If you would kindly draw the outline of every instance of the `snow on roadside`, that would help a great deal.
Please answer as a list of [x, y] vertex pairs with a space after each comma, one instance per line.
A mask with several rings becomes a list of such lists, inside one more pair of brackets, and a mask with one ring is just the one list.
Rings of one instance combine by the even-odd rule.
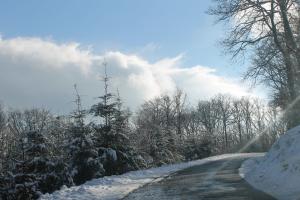
[[215, 156], [199, 160], [176, 164], [165, 165], [157, 168], [152, 168], [144, 170], [134, 171], [126, 173], [122, 175], [114, 176], [109, 176], [89, 181], [82, 185], [70, 187], [71, 188], [63, 187], [62, 189], [51, 194], [46, 194], [39, 199], [44, 200], [69, 200], [73, 199], [82, 200], [89, 199], [98, 200], [114, 200], [122, 198], [132, 191], [148, 183], [159, 179], [179, 170], [187, 168], [192, 166], [199, 165], [212, 161], [214, 161], [226, 158], [249, 157], [255, 154], [223, 154], [225, 155]]
[[290, 130], [279, 139], [272, 147], [268, 153], [263, 157], [252, 158], [245, 161], [242, 165], [239, 171], [241, 176], [243, 176], [252, 186], [269, 194], [280, 200], [295, 200], [300, 199], [300, 189], [299, 185], [300, 181], [300, 125]]

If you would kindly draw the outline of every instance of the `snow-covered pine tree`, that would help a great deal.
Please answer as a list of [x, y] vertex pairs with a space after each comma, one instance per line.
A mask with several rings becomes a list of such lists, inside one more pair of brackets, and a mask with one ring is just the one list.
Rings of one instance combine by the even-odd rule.
[[127, 110], [123, 110], [122, 106], [122, 102], [119, 93], [117, 96], [113, 94], [108, 91], [109, 83], [109, 78], [107, 74], [107, 63], [105, 62], [103, 63], [105, 75], [103, 79], [104, 85], [104, 95], [99, 97], [100, 101], [91, 107], [90, 113], [99, 118], [99, 124], [94, 124], [95, 135], [95, 139], [99, 148], [99, 154], [101, 154], [105, 170], [106, 170], [106, 175], [118, 174], [123, 173], [127, 171], [132, 170], [139, 168], [139, 165], [136, 163], [143, 163], [139, 156], [135, 153], [130, 144], [128, 136], [128, 132], [130, 131], [129, 124], [129, 120], [130, 112]]
[[75, 98], [76, 110], [72, 113], [71, 117], [73, 120], [69, 128], [70, 137], [66, 147], [67, 152], [70, 157], [70, 166], [69, 166], [75, 184], [78, 185], [83, 183], [90, 179], [100, 177], [104, 175], [104, 170], [96, 147], [91, 137], [91, 129], [87, 126], [85, 124], [84, 120], [86, 115], [86, 111], [82, 109], [81, 100], [80, 96], [78, 93], [76, 85], [75, 84], [76, 100]]
[[111, 132], [114, 115], [116, 111], [117, 104], [114, 99], [114, 95], [108, 91], [108, 87], [109, 79], [110, 79], [107, 74], [107, 63], [105, 62], [103, 63], [104, 69], [104, 73], [105, 75], [103, 79], [104, 85], [104, 95], [97, 97], [101, 100], [99, 102], [95, 104], [91, 107], [90, 112], [94, 116], [99, 118], [97, 119], [101, 119], [99, 124], [94, 124], [94, 128], [96, 131], [96, 136], [95, 138], [98, 146], [101, 147], [106, 147], [104, 148], [112, 147], [114, 144], [114, 138], [112, 130]]
[[123, 109], [123, 103], [119, 94], [119, 92], [117, 89], [117, 95], [116, 95], [114, 112], [112, 114], [111, 132], [112, 132], [114, 137], [112, 139], [112, 148], [119, 149], [125, 151], [130, 145], [128, 136], [130, 131], [129, 122], [129, 118], [131, 114], [129, 110], [130, 109]]
[[116, 104], [116, 108], [114, 114], [112, 126], [112, 130], [114, 133], [115, 138], [114, 139], [114, 144], [113, 148], [117, 149], [118, 165], [117, 172], [122, 173], [127, 171], [134, 170], [146, 167], [146, 162], [133, 146], [131, 145], [129, 137], [132, 133], [131, 134], [130, 119], [131, 113], [129, 109], [123, 109], [123, 103], [118, 90], [117, 89]]
[[49, 192], [50, 193], [58, 189], [63, 185], [67, 185], [68, 186], [72, 185], [72, 180], [67, 171], [66, 165], [62, 162], [56, 161], [52, 161], [49, 154], [47, 140], [41, 132], [37, 131], [27, 131], [24, 135], [23, 141], [24, 155], [24, 160], [17, 163], [13, 173], [10, 178], [10, 188], [8, 188], [8, 192], [7, 199], [36, 199], [43, 193]]

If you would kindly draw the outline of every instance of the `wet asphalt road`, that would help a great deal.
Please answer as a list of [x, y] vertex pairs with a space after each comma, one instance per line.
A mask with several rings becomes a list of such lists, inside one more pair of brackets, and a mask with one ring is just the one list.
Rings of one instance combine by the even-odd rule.
[[213, 161], [202, 165], [192, 167], [178, 172], [158, 182], [153, 182], [131, 193], [124, 198], [124, 200], [203, 200], [201, 199], [210, 200], [273, 200], [274, 198], [252, 187], [244, 180], [239, 176], [238, 171], [242, 163], [246, 158], [232, 158], [230, 159], [225, 159], [217, 161]]

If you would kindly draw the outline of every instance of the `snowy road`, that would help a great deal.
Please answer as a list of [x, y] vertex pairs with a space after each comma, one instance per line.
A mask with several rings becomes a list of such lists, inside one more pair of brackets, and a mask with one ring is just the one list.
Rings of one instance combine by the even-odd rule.
[[143, 187], [129, 194], [124, 200], [136, 200], [140, 199], [147, 200], [160, 199], [158, 200], [181, 199], [186, 199], [190, 200], [197, 199], [211, 199], [250, 200], [250, 199], [257, 200], [268, 200], [275, 199], [266, 194], [253, 188], [239, 176], [238, 170], [245, 158], [239, 157], [241, 158], [226, 158], [221, 160], [213, 161], [202, 165], [191, 167], [175, 173], [167, 178], [159, 182], [154, 182]]

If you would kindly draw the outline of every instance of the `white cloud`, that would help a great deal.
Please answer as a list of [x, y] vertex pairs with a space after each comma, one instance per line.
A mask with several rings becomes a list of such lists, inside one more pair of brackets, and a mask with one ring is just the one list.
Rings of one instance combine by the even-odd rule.
[[166, 92], [172, 92], [178, 87], [183, 89], [192, 101], [199, 99], [207, 98], [218, 93], [229, 93], [239, 97], [248, 94], [244, 88], [237, 82], [231, 79], [216, 75], [215, 70], [211, 68], [201, 66], [183, 67], [181, 63], [183, 55], [172, 58], [165, 58], [152, 63], [136, 55], [130, 55], [119, 52], [108, 52], [102, 55], [98, 55], [94, 53], [89, 49], [82, 49], [78, 43], [65, 43], [59, 44], [52, 41], [35, 38], [20, 38], [4, 39], [0, 39], [0, 88], [1, 94], [0, 98], [7, 104], [14, 107], [46, 106], [56, 112], [62, 112], [69, 111], [72, 107], [73, 94], [72, 85], [77, 83], [84, 100], [84, 104], [88, 106], [95, 102], [94, 98], [102, 94], [103, 90], [99, 77], [103, 72], [102, 64], [105, 59], [108, 64], [108, 72], [111, 77], [111, 86], [112, 90], [119, 88], [121, 95], [129, 107], [135, 107], [144, 101]]
[[57, 45], [54, 42], [42, 40], [39, 38], [19, 38], [21, 37], [7, 40], [0, 39], [0, 54], [5, 57], [9, 58], [13, 61], [23, 63], [34, 62], [33, 65], [37, 63], [44, 64], [39, 67], [61, 68], [67, 65], [72, 65], [78, 67], [85, 73], [87, 73], [92, 63], [92, 56], [89, 51], [79, 49], [79, 43], [73, 43]]

